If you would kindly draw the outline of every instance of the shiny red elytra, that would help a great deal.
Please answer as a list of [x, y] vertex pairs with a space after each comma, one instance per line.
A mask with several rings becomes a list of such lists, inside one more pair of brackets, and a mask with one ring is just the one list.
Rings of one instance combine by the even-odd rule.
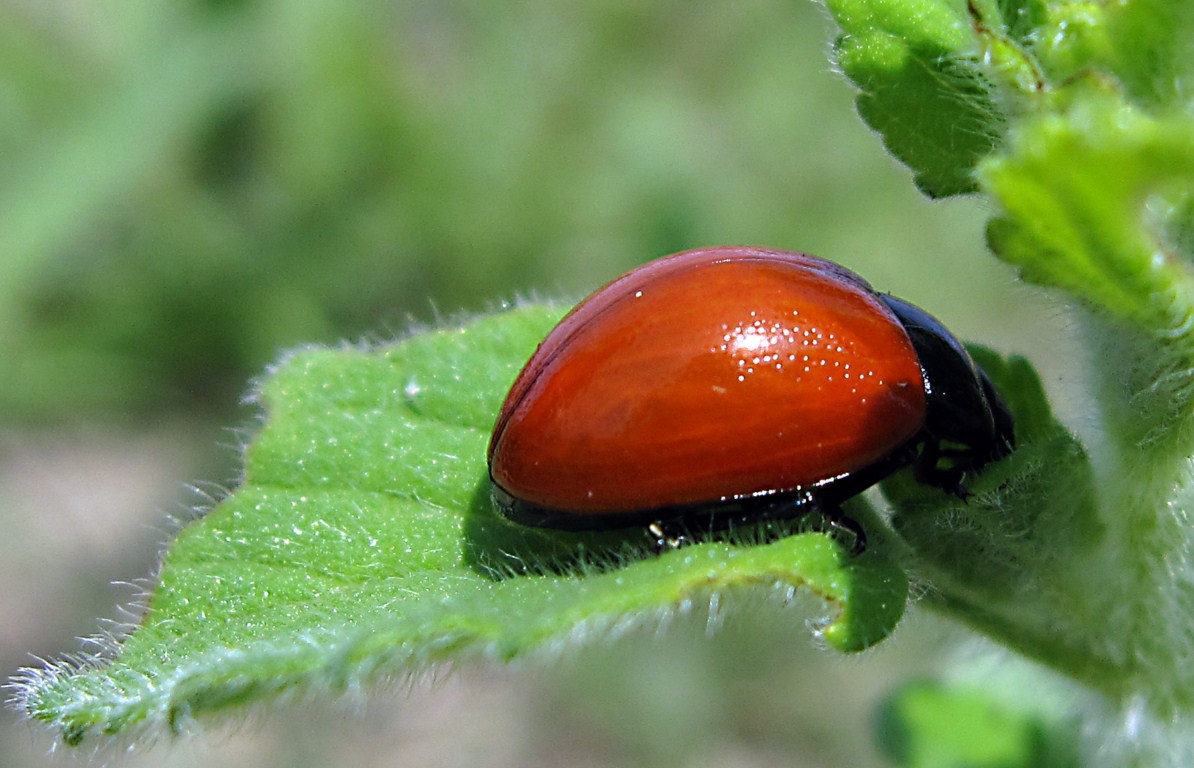
[[835, 264], [806, 254], [744, 247], [721, 247], [679, 253], [639, 267], [605, 286], [573, 309], [547, 337], [518, 376], [499, 414], [489, 448], [489, 466], [498, 506], [509, 519], [534, 526], [578, 530], [649, 526], [660, 541], [680, 538], [688, 532], [797, 516], [816, 510], [862, 536], [861, 528], [841, 515], [839, 504], [911, 463], [919, 480], [962, 495], [961, 476], [1009, 453], [1014, 445], [1011, 416], [991, 383], [952, 335], [923, 310], [872, 289], [861, 277]]

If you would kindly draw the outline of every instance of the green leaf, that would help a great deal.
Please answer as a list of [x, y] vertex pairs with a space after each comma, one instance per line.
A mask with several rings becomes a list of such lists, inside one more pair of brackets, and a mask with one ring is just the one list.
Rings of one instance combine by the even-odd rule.
[[[1194, 120], [1182, 114], [1159, 118], [1146, 115], [1095, 84], [1082, 87], [1068, 110], [1024, 122], [1015, 130], [1007, 152], [985, 163], [981, 171], [984, 187], [1000, 202], [1004, 213], [989, 224], [988, 235], [991, 247], [1002, 259], [1018, 266], [1025, 280], [1063, 288], [1112, 317], [1162, 331], [1184, 327], [1193, 311], [1194, 272], [1169, 235], [1174, 212], [1185, 212], [1194, 183]], [[1156, 301], [1157, 296], [1173, 296], [1173, 301]]]
[[862, 118], [882, 135], [888, 150], [913, 170], [917, 184], [928, 196], [942, 197], [975, 191], [974, 169], [980, 159], [992, 151], [1002, 131], [1003, 116], [992, 97], [989, 84], [976, 64], [981, 42], [964, 3], [929, 0], [902, 3], [885, 0], [828, 0], [827, 5], [843, 32], [834, 46], [838, 64], [860, 90], [856, 105]]
[[[1017, 445], [1012, 455], [966, 482], [972, 496], [962, 501], [915, 482], [910, 471], [899, 474], [882, 484], [883, 490], [894, 508], [893, 527], [914, 547], [923, 567], [931, 564], [936, 586], [948, 593], [954, 588], [982, 593], [980, 601], [990, 607], [1008, 600], [1012, 611], [1017, 601], [1036, 590], [1042, 575], [1033, 569], [1047, 568], [1058, 552], [1088, 547], [1103, 534], [1094, 514], [1093, 482], [1089, 460], [1078, 440], [1054, 418], [1037, 374], [1025, 359], [1017, 357], [1004, 360], [988, 350], [972, 347], [972, 353], [999, 389], [1015, 417]], [[1065, 531], [1065, 541], [1053, 541], [1054, 530]]]
[[[989, 529], [967, 542], [980, 553], [971, 571], [950, 567], [940, 605], [1008, 644], [1090, 685], [1127, 710], [1129, 701], [1147, 701], [1147, 716], [1157, 723], [1180, 723], [1191, 709], [1189, 658], [1190, 551], [1190, 458], [1194, 444], [1194, 267], [1194, 202], [1194, 120], [1188, 110], [1194, 6], [1143, 0], [1129, 3], [1050, 3], [1034, 48], [1049, 75], [1041, 109], [1024, 114], [1009, 128], [1004, 146], [977, 169], [980, 185], [999, 209], [986, 231], [991, 249], [1030, 282], [1061, 289], [1074, 298], [1089, 362], [1078, 398], [1098, 471], [1091, 482], [1079, 482], [1081, 463], [1059, 443], [1056, 452], [1017, 451], [1016, 461], [1035, 461], [1041, 469], [1025, 495], [1006, 504], [1007, 523], [966, 522]], [[1152, 747], [1142, 738], [1131, 747], [1142, 754]], [[1163, 764], [1140, 756], [1138, 764]]]
[[1122, 90], [1128, 101], [1144, 109], [1168, 111], [1189, 104], [1194, 52], [1194, 5], [1155, 0], [1126, 3], [1049, 3], [1039, 0], [825, 0], [842, 31], [835, 47], [839, 66], [860, 90], [857, 102], [861, 117], [880, 134], [889, 150], [915, 172], [917, 185], [928, 195], [938, 197], [978, 191], [975, 170], [984, 158], [1002, 147], [1006, 131], [1027, 116], [1053, 114], [1071, 102], [1074, 83], [1094, 80]]
[[134, 729], [183, 731], [192, 719], [300, 688], [352, 691], [384, 676], [414, 674], [435, 663], [476, 658], [505, 660], [582, 641], [599, 641], [615, 629], [694, 609], [714, 611], [735, 592], [758, 589], [788, 603], [799, 589], [822, 599], [819, 632], [831, 647], [858, 651], [885, 638], [904, 611], [906, 578], [886, 557], [880, 541], [857, 557], [824, 533], [752, 530], [654, 555], [643, 531], [614, 534], [564, 534], [522, 528], [494, 514], [484, 456], [492, 421], [512, 378], [561, 313], [556, 308], [528, 306], [454, 329], [432, 331], [380, 349], [307, 349], [286, 358], [260, 387], [268, 419], [246, 452], [243, 487], [181, 533], [168, 552], [145, 618], [105, 661], [57, 664], [26, 674], [19, 697], [28, 714], [59, 729], [67, 742]]
[[[1095, 375], [1108, 428], [1127, 444], [1164, 449], [1148, 463], [1154, 467], [1185, 463], [1194, 422], [1189, 417], [1194, 396], [1184, 373], [1194, 367], [1194, 270], [1191, 266], [1194, 225], [1194, 119], [1184, 113], [1150, 114], [1127, 101], [1115, 86], [1101, 80], [1083, 80], [1068, 87], [1056, 112], [1022, 121], [1011, 135], [1006, 151], [984, 163], [980, 170], [983, 186], [1001, 206], [1001, 214], [987, 225], [988, 244], [1000, 258], [1017, 266], [1027, 281], [1064, 289], [1090, 310], [1088, 339], [1101, 344]], [[1170, 487], [1165, 480], [1156, 489]]]
[[983, 690], [947, 687], [930, 681], [918, 681], [907, 685], [890, 695], [877, 712], [875, 727], [878, 742], [887, 758], [902, 768], [1077, 768], [1079, 763], [1072, 734], [1034, 713], [1011, 709]]
[[1081, 443], [1054, 417], [1037, 373], [1023, 357], [1002, 358], [988, 349], [973, 346], [970, 351], [998, 388], [1015, 417], [1017, 446], [1010, 456], [966, 481], [972, 496], [962, 501], [916, 483], [908, 471], [891, 478], [881, 486], [893, 509], [892, 526], [911, 548], [909, 567], [929, 588], [923, 605], [941, 610], [1030, 657], [1045, 662], [1099, 688], [1113, 688], [1123, 681], [1107, 672], [1115, 666], [1091, 630], [1103, 622], [1102, 595], [1087, 590], [1088, 572], [1082, 567], [1106, 540], [1106, 529], [1100, 517], [1093, 468]]
[[1037, 47], [1054, 83], [1059, 85], [1097, 72], [1122, 87], [1131, 100], [1148, 109], [1178, 106], [1189, 102], [1189, 78], [1194, 64], [1194, 5], [1166, 0], [1134, 0], [1129, 3], [1050, 3], [1038, 22]]

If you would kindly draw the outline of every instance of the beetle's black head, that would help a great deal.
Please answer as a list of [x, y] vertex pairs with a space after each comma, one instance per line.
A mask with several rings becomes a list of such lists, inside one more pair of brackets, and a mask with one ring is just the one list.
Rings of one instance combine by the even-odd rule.
[[988, 376], [974, 362], [961, 343], [933, 317], [920, 308], [893, 296], [881, 295], [882, 299], [902, 323], [918, 355], [926, 388], [926, 405], [925, 440], [934, 444], [926, 446], [934, 465], [939, 457], [953, 460], [943, 478], [932, 482], [943, 486], [956, 485], [961, 472], [974, 471], [1009, 454], [1015, 446], [1013, 417]]

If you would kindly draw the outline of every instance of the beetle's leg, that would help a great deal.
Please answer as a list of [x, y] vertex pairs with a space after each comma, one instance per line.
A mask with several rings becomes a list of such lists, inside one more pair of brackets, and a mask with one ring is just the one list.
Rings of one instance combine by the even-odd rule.
[[647, 526], [646, 531], [651, 540], [653, 553], [657, 555], [669, 550], [674, 550], [693, 542], [687, 533], [678, 525], [664, 521], [654, 521]]
[[925, 440], [920, 454], [914, 463], [914, 477], [920, 483], [937, 487], [956, 496], [964, 501], [973, 494], [960, 482], [966, 469], [964, 465], [937, 466], [943, 457], [950, 455], [950, 451], [943, 451], [938, 440], [931, 438]]
[[837, 505], [831, 506], [821, 506], [817, 508], [824, 521], [828, 524], [828, 533], [833, 534], [835, 539], [840, 539], [839, 533], [844, 532], [850, 536], [843, 544], [850, 544], [849, 554], [854, 555], [862, 554], [866, 550], [867, 538], [865, 531], [860, 523], [846, 515]]

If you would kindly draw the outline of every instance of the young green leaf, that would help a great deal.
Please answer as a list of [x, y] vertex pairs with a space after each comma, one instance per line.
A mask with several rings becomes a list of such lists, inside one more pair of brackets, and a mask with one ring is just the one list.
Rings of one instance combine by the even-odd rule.
[[1036, 22], [1038, 49], [1055, 85], [1059, 86], [1096, 73], [1117, 83], [1133, 102], [1147, 109], [1165, 109], [1189, 102], [1189, 79], [1194, 62], [1194, 4], [1168, 0], [1133, 0], [1121, 3], [1050, 3]]
[[[1194, 123], [1188, 111], [1194, 5], [1143, 0], [1129, 3], [1048, 3], [1030, 45], [1044, 72], [1041, 100], [1009, 126], [1003, 147], [977, 167], [980, 187], [1000, 209], [987, 230], [990, 248], [1031, 282], [1063, 290], [1078, 301], [1075, 316], [1089, 350], [1084, 407], [1099, 471], [1081, 483], [1073, 453], [1018, 451], [1016, 461], [1034, 461], [1043, 469], [1028, 495], [1006, 506], [1009, 520], [996, 526], [965, 520], [981, 531], [972, 543], [980, 555], [943, 595], [942, 606], [996, 637], [1105, 693], [1120, 707], [1121, 727], [1135, 734], [1170, 729], [1163, 739], [1131, 738], [1139, 764], [1189, 765], [1177, 748], [1191, 705], [1189, 556], [1194, 547], [1187, 516], [1194, 499], [1189, 483], [1191, 447], [1194, 443], [1194, 274], [1189, 265], [1194, 246]], [[1167, 762], [1144, 756], [1164, 739]], [[1132, 712], [1132, 702], [1147, 702], [1143, 712]], [[977, 580], [988, 586], [966, 594]]]
[[762, 590], [786, 602], [801, 590], [820, 597], [825, 604], [819, 632], [830, 647], [856, 651], [882, 640], [902, 615], [908, 589], [904, 574], [885, 557], [882, 541], [856, 556], [827, 534], [751, 530], [655, 555], [644, 533], [562, 534], [524, 528], [505, 521], [492, 508], [485, 457], [490, 428], [506, 389], [526, 358], [561, 314], [556, 308], [529, 306], [451, 329], [428, 332], [380, 349], [307, 349], [289, 356], [259, 389], [267, 421], [245, 453], [245, 478], [240, 489], [182, 532], [170, 548], [143, 621], [103, 660], [58, 664], [30, 672], [19, 684], [19, 700], [30, 716], [56, 727], [71, 745], [90, 735], [143, 730], [183, 731], [191, 720], [298, 689], [352, 691], [388, 675], [410, 675], [438, 662], [468, 659], [504, 660], [604, 637], [610, 630], [692, 609], [711, 610], [742, 589]]
[[918, 187], [931, 197], [942, 197], [975, 191], [974, 166], [996, 146], [1004, 118], [991, 92], [991, 87], [977, 63], [984, 41], [966, 4], [943, 0], [897, 3], [874, 0], [827, 0], [827, 5], [843, 32], [834, 45], [837, 63], [860, 90], [856, 104], [863, 119], [882, 136], [889, 151], [913, 170]]
[[1066, 290], [1090, 310], [1088, 339], [1100, 344], [1095, 374], [1107, 427], [1130, 449], [1123, 455], [1132, 462], [1145, 455], [1138, 449], [1148, 446], [1150, 472], [1173, 473], [1150, 486], [1159, 493], [1157, 506], [1186, 472], [1193, 396], [1187, 372], [1194, 367], [1194, 271], [1190, 267], [1194, 173], [1194, 120], [1184, 113], [1149, 114], [1126, 100], [1116, 85], [1098, 79], [1078, 81], [1066, 89], [1063, 105], [1056, 112], [1024, 120], [1013, 131], [1005, 151], [980, 166], [982, 183], [1003, 210], [988, 226], [988, 240], [995, 254], [1018, 267], [1026, 280]]

